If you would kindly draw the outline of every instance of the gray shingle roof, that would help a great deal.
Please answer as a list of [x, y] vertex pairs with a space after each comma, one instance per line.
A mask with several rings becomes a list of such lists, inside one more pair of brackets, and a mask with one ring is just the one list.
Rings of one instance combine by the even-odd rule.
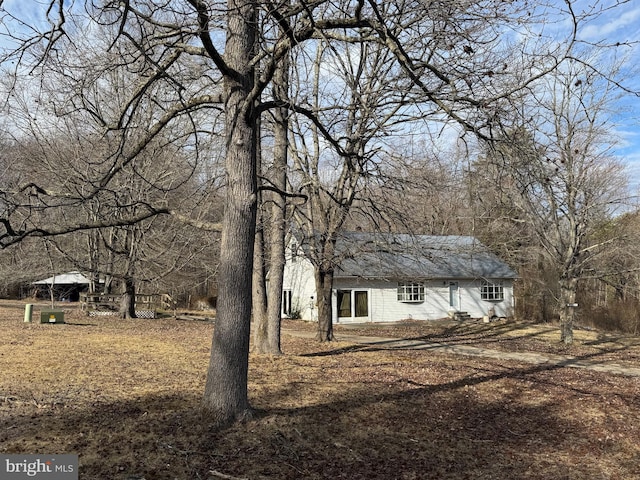
[[336, 245], [339, 260], [334, 277], [352, 277], [419, 280], [424, 279], [478, 278], [497, 279], [517, 278], [517, 273], [492, 253], [473, 236], [433, 236], [398, 234], [387, 234], [355, 232], [342, 235]]

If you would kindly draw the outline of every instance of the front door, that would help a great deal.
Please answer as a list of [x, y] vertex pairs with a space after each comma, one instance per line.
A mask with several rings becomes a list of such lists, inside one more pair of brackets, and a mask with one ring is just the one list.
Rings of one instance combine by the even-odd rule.
[[450, 307], [456, 311], [458, 311], [460, 307], [459, 296], [459, 286], [458, 282], [449, 282], [449, 291], [450, 303]]

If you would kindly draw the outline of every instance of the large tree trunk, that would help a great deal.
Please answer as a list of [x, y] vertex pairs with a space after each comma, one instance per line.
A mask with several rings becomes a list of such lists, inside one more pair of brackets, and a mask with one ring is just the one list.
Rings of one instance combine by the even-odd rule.
[[250, 334], [252, 273], [257, 198], [256, 177], [256, 131], [253, 106], [248, 100], [253, 86], [254, 74], [250, 65], [255, 39], [256, 18], [254, 2], [228, 0], [228, 26], [225, 59], [231, 71], [225, 75], [225, 113], [227, 148], [225, 161], [227, 181], [224, 218], [221, 239], [221, 249], [219, 271], [219, 291], [216, 322], [212, 342], [211, 354], [203, 402], [213, 421], [221, 425], [249, 416], [251, 412], [247, 393], [249, 341]]
[[119, 313], [122, 318], [136, 318], [135, 307], [135, 296], [136, 292], [134, 279], [130, 278], [125, 278], [124, 283], [125, 290], [122, 296]]
[[333, 275], [333, 270], [325, 270], [316, 268], [315, 273], [318, 314], [318, 330], [316, 339], [321, 342], [334, 341], [332, 315], [332, 297]]
[[573, 337], [574, 319], [577, 284], [577, 279], [573, 278], [564, 278], [559, 281], [560, 291], [560, 318], [561, 342], [568, 344], [573, 343]]

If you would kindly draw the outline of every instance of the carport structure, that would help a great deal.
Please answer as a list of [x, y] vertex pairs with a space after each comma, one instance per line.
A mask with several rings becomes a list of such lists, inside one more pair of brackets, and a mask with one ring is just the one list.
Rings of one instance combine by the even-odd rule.
[[79, 272], [74, 271], [57, 275], [31, 283], [38, 288], [38, 296], [49, 296], [52, 290], [56, 300], [63, 301], [78, 301], [80, 293], [88, 289], [91, 280]]

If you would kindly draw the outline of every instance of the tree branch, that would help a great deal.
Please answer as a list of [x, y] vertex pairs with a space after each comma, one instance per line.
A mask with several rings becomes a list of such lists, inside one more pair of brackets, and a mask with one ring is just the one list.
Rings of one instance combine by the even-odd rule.
[[199, 34], [198, 35], [207, 53], [223, 75], [233, 78], [237, 81], [241, 81], [242, 77], [240, 74], [229, 67], [213, 44], [210, 34], [209, 25], [210, 19], [208, 11], [208, 3], [202, 0], [187, 0], [195, 9], [198, 15]]

